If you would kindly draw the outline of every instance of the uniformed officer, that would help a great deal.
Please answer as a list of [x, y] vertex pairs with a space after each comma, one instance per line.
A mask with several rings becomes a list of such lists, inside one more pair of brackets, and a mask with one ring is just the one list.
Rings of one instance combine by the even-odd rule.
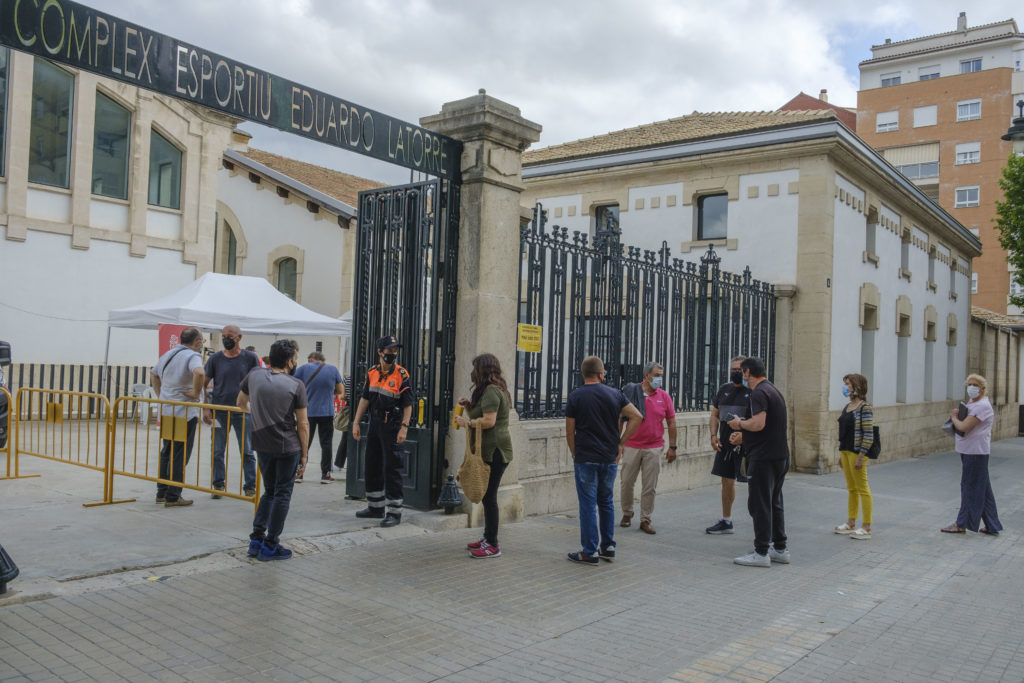
[[395, 449], [406, 440], [415, 398], [408, 372], [396, 363], [398, 350], [401, 346], [393, 335], [378, 339], [376, 346], [380, 362], [369, 370], [352, 423], [352, 436], [357, 442], [360, 438], [360, 420], [369, 409], [369, 424], [365, 455], [365, 473], [367, 508], [356, 513], [357, 518], [382, 518], [381, 527], [391, 527], [400, 524], [403, 504], [402, 459]]

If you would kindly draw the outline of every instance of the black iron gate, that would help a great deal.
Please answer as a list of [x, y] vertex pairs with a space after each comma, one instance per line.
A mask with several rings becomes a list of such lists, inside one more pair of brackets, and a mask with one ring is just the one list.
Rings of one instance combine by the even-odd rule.
[[718, 386], [727, 380], [730, 361], [735, 355], [759, 356], [765, 361], [770, 379], [774, 374], [776, 304], [773, 285], [752, 279], [749, 267], [740, 275], [721, 271], [717, 254], [710, 247], [698, 263], [672, 258], [666, 242], [658, 252], [622, 245], [615, 219], [608, 219], [591, 240], [588, 235], [557, 226], [546, 229], [546, 213], [540, 204], [535, 206], [533, 221], [521, 230], [520, 323], [542, 326], [543, 346], [541, 353], [517, 351], [517, 407], [521, 419], [560, 417], [563, 413], [565, 398], [583, 381], [578, 369], [584, 357], [595, 354], [604, 360], [608, 385], [617, 386], [642, 379], [642, 367], [649, 360], [664, 365], [666, 389], [674, 396], [678, 410], [706, 410]]
[[[377, 362], [375, 343], [380, 336], [393, 333], [403, 345], [398, 362], [411, 373], [417, 400], [403, 454], [405, 503], [413, 508], [428, 509], [434, 506], [445, 462], [444, 444], [448, 426], [447, 415], [453, 403], [455, 313], [456, 305], [460, 184], [450, 181], [438, 179], [359, 193], [359, 202], [353, 315], [352, 364], [353, 390], [357, 398], [368, 369]], [[357, 498], [365, 495], [365, 464], [363, 444], [350, 441], [346, 494]], [[360, 425], [365, 436], [367, 425]]]

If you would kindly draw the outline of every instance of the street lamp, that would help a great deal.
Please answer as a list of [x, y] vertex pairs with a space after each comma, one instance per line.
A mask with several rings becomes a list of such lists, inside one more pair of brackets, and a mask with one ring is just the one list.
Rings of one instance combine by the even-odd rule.
[[1012, 152], [1020, 156], [1024, 156], [1024, 98], [1015, 103], [1019, 110], [1019, 116], [1013, 119], [1012, 124], [1005, 135], [1001, 136], [1001, 140], [1012, 141]]

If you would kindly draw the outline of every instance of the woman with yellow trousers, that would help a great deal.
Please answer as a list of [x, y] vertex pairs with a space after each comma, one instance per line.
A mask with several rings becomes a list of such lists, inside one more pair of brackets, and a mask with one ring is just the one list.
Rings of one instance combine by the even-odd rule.
[[[841, 458], [840, 463], [846, 478], [848, 493], [848, 518], [845, 523], [833, 529], [836, 534], [848, 535], [855, 540], [866, 540], [871, 538], [871, 531], [873, 503], [867, 475], [867, 454], [874, 441], [872, 407], [865, 401], [869, 385], [865, 376], [855, 373], [844, 375], [842, 392], [849, 400], [839, 417], [839, 446]], [[859, 511], [862, 516], [862, 527], [855, 526]]]

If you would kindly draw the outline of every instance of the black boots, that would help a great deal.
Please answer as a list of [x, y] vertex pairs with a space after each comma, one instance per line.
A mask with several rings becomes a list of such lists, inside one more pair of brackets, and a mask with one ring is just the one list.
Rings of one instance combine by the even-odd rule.
[[399, 514], [387, 513], [380, 525], [382, 527], [387, 528], [397, 526], [401, 521], [401, 515]]
[[374, 508], [368, 507], [355, 513], [356, 518], [366, 518], [381, 519], [385, 517], [385, 512], [384, 508]]

